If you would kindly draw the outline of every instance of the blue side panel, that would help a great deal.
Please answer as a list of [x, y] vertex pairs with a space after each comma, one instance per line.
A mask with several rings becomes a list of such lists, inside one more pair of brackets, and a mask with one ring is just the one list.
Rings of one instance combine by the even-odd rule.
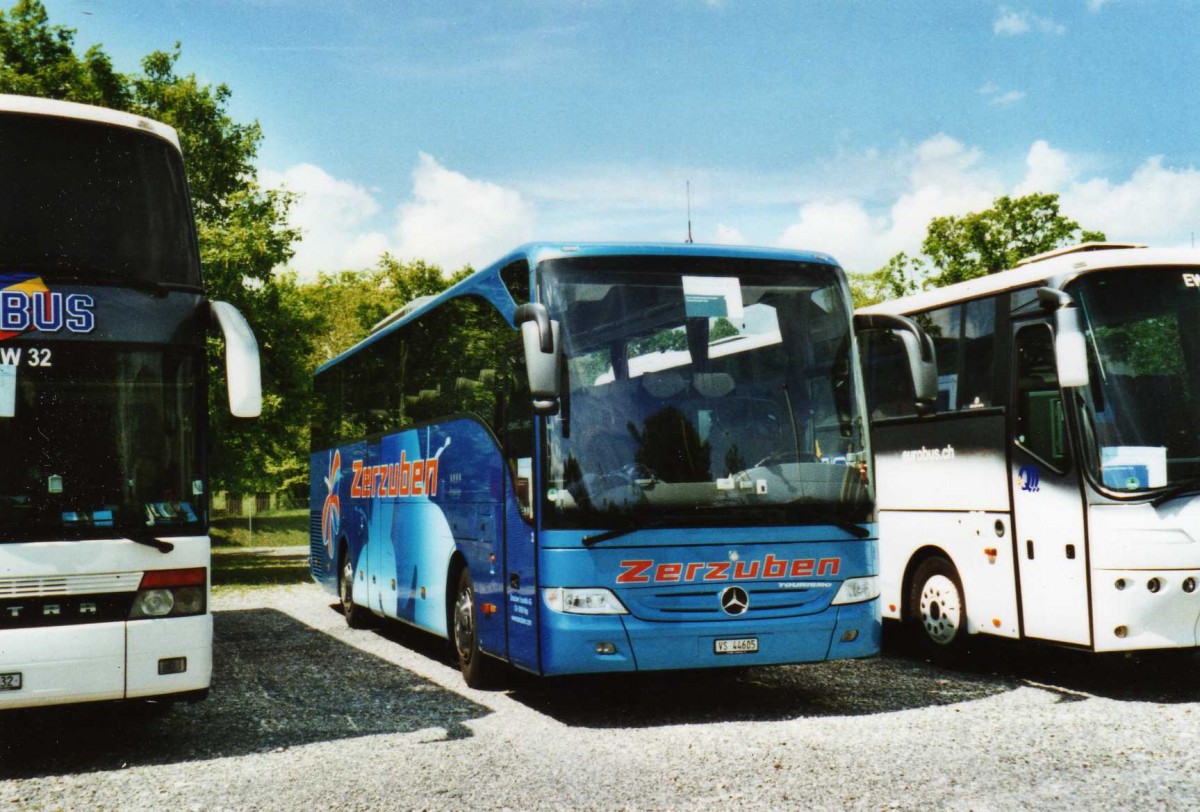
[[[359, 560], [366, 543], [368, 524], [367, 506], [359, 500], [352, 500], [350, 496], [353, 474], [351, 463], [356, 459], [363, 459], [366, 454], [367, 443], [359, 442], [336, 449], [315, 453], [310, 456], [310, 568], [314, 578], [324, 589], [332, 594], [337, 593], [337, 565], [343, 555], [347, 555], [357, 571], [359, 567]], [[356, 591], [357, 602], [366, 605], [365, 585]]]
[[[479, 641], [482, 649], [499, 657], [507, 657], [506, 636], [503, 621], [505, 606], [501, 512], [503, 479], [503, 459], [495, 438], [480, 422], [470, 419], [461, 419], [417, 432], [428, 432], [435, 452], [441, 447], [438, 490], [430, 502], [443, 514], [456, 549], [465, 557], [473, 581], [479, 613]], [[485, 607], [496, 607], [494, 612], [485, 611]], [[451, 594], [458, 584], [449, 584]]]
[[344, 548], [355, 569], [355, 601], [379, 615], [395, 618], [448, 637], [447, 608], [458, 582], [450, 583], [452, 560], [457, 550], [465, 557], [475, 586], [478, 603], [496, 606], [495, 612], [481, 616], [480, 644], [487, 652], [506, 657], [505, 605], [502, 536], [503, 459], [494, 438], [479, 421], [463, 418], [438, 425], [426, 426], [312, 455], [310, 562], [315, 580], [335, 593], [337, 562]]

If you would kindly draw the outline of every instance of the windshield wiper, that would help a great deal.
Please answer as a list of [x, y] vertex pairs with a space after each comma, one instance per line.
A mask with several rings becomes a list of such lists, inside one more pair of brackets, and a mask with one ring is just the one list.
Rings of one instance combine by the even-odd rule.
[[1174, 485], [1169, 486], [1151, 500], [1152, 507], [1158, 507], [1166, 502], [1182, 496], [1200, 493], [1200, 476], [1186, 479]]
[[172, 552], [175, 547], [172, 543], [158, 538], [153, 534], [157, 531], [127, 528], [121, 531], [123, 537], [137, 544], [151, 547], [164, 554]]
[[672, 526], [677, 526], [679, 522], [663, 518], [646, 521], [640, 525], [614, 529], [583, 537], [582, 543], [586, 548], [598, 543], [627, 535], [641, 530], [662, 528]]

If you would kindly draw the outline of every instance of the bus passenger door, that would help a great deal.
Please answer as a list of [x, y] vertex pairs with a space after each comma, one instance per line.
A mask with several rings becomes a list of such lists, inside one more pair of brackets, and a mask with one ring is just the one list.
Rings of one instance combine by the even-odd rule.
[[506, 593], [506, 620], [508, 635], [508, 654], [512, 665], [540, 674], [539, 615], [536, 537], [533, 518], [536, 493], [534, 438], [535, 424], [521, 345], [513, 341], [507, 355], [513, 362], [507, 371], [506, 389], [503, 407], [503, 434], [505, 471], [504, 498], [504, 570]]
[[1012, 480], [1015, 556], [1018, 563], [1023, 634], [1027, 637], [1083, 645], [1091, 645], [1085, 518], [1078, 465], [1072, 460], [1064, 411], [1063, 393], [1058, 384], [1053, 335], [1049, 325], [1040, 323], [1024, 326], [1016, 334], [1013, 359], [1013, 428]]

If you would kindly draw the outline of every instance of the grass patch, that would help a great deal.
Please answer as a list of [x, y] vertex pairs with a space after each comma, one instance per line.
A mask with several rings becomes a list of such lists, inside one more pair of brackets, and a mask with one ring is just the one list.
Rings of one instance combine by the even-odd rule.
[[307, 546], [309, 542], [309, 513], [306, 508], [290, 510], [273, 511], [253, 516], [252, 520], [247, 517], [222, 517], [213, 519], [209, 525], [213, 547], [278, 547]]
[[261, 587], [307, 583], [311, 581], [307, 551], [293, 548], [254, 551], [231, 548], [218, 548], [212, 550], [212, 585], [214, 590]]

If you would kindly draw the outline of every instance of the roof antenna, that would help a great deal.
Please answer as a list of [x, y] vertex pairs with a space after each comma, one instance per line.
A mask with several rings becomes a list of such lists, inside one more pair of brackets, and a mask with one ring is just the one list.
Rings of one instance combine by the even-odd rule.
[[687, 197], [687, 226], [688, 230], [686, 243], [691, 244], [693, 243], [691, 219], [690, 200], [690, 180], [686, 181]]

